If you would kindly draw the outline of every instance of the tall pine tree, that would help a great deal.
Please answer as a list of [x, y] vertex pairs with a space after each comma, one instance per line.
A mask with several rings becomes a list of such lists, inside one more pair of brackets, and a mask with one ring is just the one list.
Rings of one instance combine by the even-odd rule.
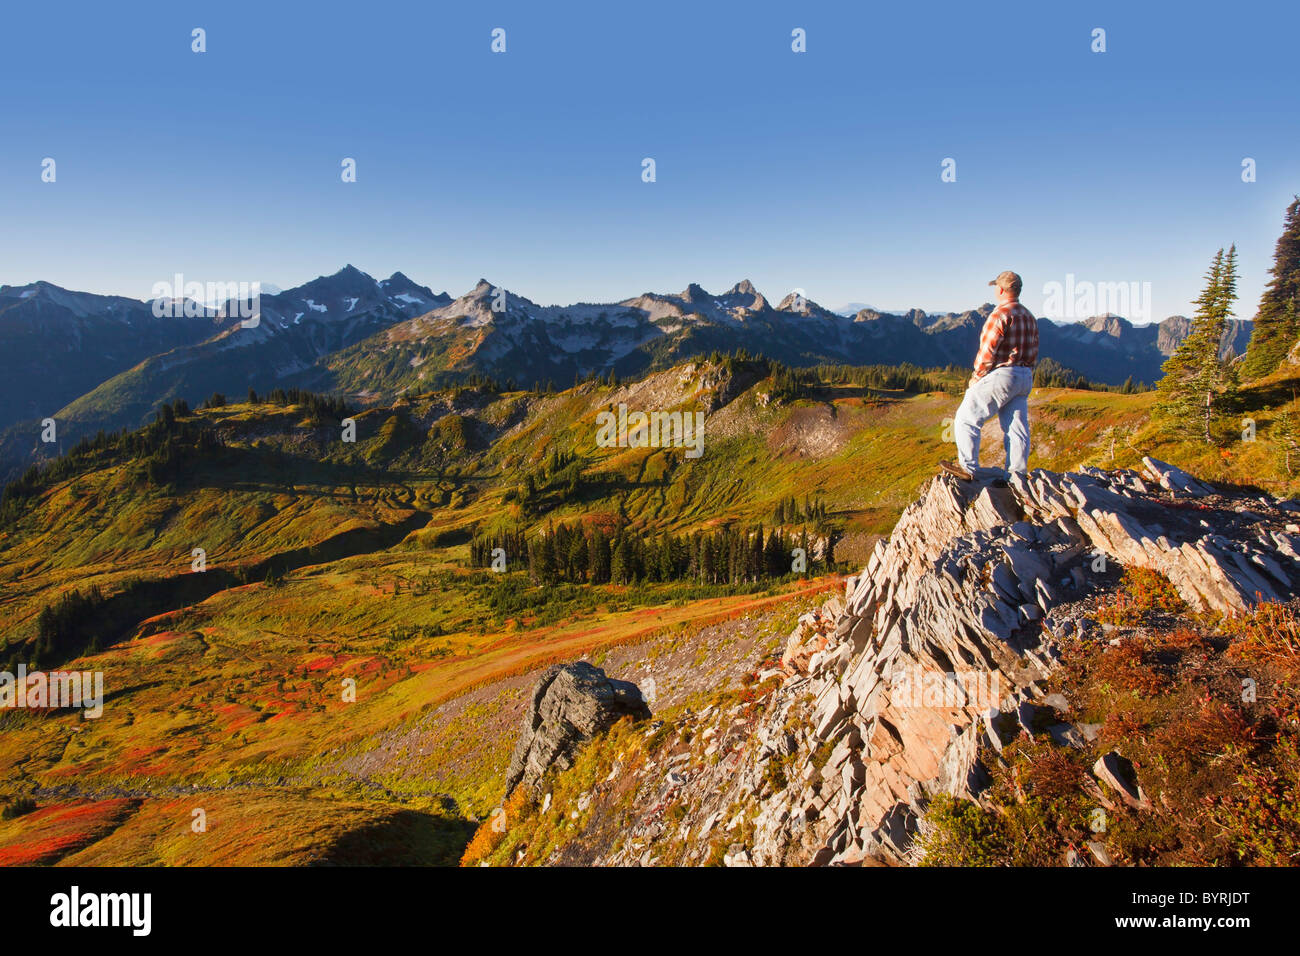
[[1275, 371], [1300, 336], [1300, 320], [1296, 317], [1300, 311], [1300, 197], [1295, 197], [1285, 213], [1283, 233], [1277, 241], [1273, 266], [1270, 270], [1272, 278], [1264, 290], [1254, 322], [1251, 339], [1242, 367], [1242, 375], [1249, 380], [1261, 377]]
[[1196, 301], [1197, 308], [1189, 334], [1162, 367], [1165, 374], [1158, 386], [1157, 410], [1168, 418], [1180, 434], [1189, 439], [1200, 438], [1207, 443], [1213, 443], [1216, 423], [1233, 408], [1236, 398], [1236, 372], [1220, 355], [1222, 343], [1232, 315], [1232, 307], [1236, 297], [1236, 252], [1234, 244], [1225, 255], [1222, 249], [1218, 250], [1206, 275], [1206, 287]]

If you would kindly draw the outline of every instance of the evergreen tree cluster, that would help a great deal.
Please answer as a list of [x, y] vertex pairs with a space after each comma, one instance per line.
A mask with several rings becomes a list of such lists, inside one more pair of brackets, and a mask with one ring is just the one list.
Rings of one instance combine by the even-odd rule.
[[587, 383], [594, 383], [599, 386], [608, 386], [612, 388], [617, 388], [619, 384], [619, 379], [615, 370], [612, 366], [606, 373], [594, 368], [585, 373], [575, 372], [573, 384], [575, 388]]
[[[85, 436], [67, 453], [49, 463], [33, 465], [0, 492], [0, 526], [9, 526], [21, 515], [25, 502], [60, 481], [84, 473], [93, 465], [109, 459], [133, 460], [135, 476], [157, 486], [178, 480], [197, 456], [219, 449], [223, 446], [218, 435], [207, 423], [195, 417], [187, 401], [179, 398], [160, 406], [152, 423], [140, 429], [107, 433], [101, 430], [93, 437]], [[278, 388], [261, 398], [250, 388], [249, 401], [281, 406], [298, 405], [305, 407], [315, 422], [338, 421], [352, 413], [343, 400], [294, 388], [286, 390]], [[203, 403], [203, 408], [220, 408], [226, 404], [226, 397], [218, 391]]]
[[526, 552], [527, 545], [526, 536], [521, 528], [478, 537], [470, 541], [470, 564], [474, 567], [491, 567], [494, 550], [501, 549], [506, 557], [506, 566], [509, 570], [511, 560], [517, 562]]
[[519, 502], [523, 514], [527, 516], [580, 500], [584, 490], [583, 464], [574, 453], [562, 450], [554, 450], [539, 470], [526, 472], [516, 488], [506, 493], [503, 499], [505, 503]]
[[810, 396], [815, 389], [828, 384], [847, 385], [917, 394], [943, 390], [943, 378], [933, 370], [928, 371], [910, 363], [903, 363], [897, 366], [881, 365], [862, 366], [827, 364], [804, 367], [793, 367], [761, 355], [752, 355], [743, 347], [730, 354], [714, 350], [706, 360], [732, 374], [744, 369], [773, 379], [772, 398], [787, 402]]
[[[307, 409], [313, 421], [320, 422], [338, 422], [351, 415], [351, 408], [339, 397], [321, 395], [297, 388], [283, 389], [278, 387], [260, 398], [256, 391], [250, 388], [248, 398], [249, 404], [270, 404], [282, 407], [301, 405]], [[224, 397], [219, 394], [213, 398], [219, 398], [224, 405]]]
[[140, 429], [106, 433], [101, 429], [94, 438], [85, 436], [66, 454], [47, 464], [34, 464], [0, 493], [0, 525], [9, 525], [21, 514], [23, 503], [60, 481], [87, 471], [94, 464], [107, 458], [122, 458], [136, 461], [136, 475], [157, 484], [178, 477], [186, 457], [185, 451], [207, 451], [220, 447], [220, 440], [212, 429], [194, 419], [184, 399], [160, 406], [152, 423]]
[[[101, 614], [105, 600], [98, 585], [92, 585], [85, 596], [78, 590], [67, 592], [54, 604], [45, 606], [38, 617], [33, 664], [38, 667], [46, 668], [70, 657], [88, 650], [93, 653], [99, 651], [109, 635], [100, 632]], [[14, 651], [6, 669], [12, 674], [20, 656]]]
[[809, 573], [827, 568], [824, 561], [814, 561], [808, 529], [792, 534], [778, 528], [766, 532], [762, 526], [746, 531], [730, 528], [679, 536], [668, 533], [643, 535], [621, 525], [608, 534], [600, 526], [548, 525], [545, 533], [528, 538], [521, 529], [476, 538], [470, 545], [471, 566], [491, 567], [493, 549], [504, 549], [509, 571], [525, 558], [530, 579], [539, 584], [573, 583], [612, 584], [689, 580], [707, 584], [735, 584], [782, 577], [792, 572], [792, 549], [803, 548]]
[[468, 393], [501, 395], [504, 391], [513, 391], [515, 383], [511, 380], [507, 386], [503, 386], [492, 377], [476, 372], [456, 381], [450, 387], [453, 399], [459, 398]]
[[773, 523], [778, 526], [789, 524], [809, 522], [819, 524], [826, 518], [827, 511], [824, 502], [819, 500], [814, 501], [806, 494], [801, 509], [793, 495], [778, 502], [773, 511]]
[[898, 391], [910, 394], [919, 394], [943, 390], [944, 384], [942, 377], [933, 370], [927, 371], [909, 362], [895, 366], [881, 365], [858, 366], [844, 365], [818, 365], [809, 370], [814, 381], [831, 384], [850, 384], [874, 389]]
[[1131, 394], [1150, 390], [1145, 382], [1135, 383], [1131, 375], [1119, 386], [1092, 382], [1080, 373], [1050, 358], [1042, 358], [1034, 369], [1034, 387], [1039, 388], [1065, 388], [1070, 389], [1117, 392], [1123, 394]]

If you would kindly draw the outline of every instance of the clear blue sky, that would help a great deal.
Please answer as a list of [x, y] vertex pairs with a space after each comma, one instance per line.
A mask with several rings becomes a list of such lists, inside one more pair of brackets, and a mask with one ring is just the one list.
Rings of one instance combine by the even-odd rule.
[[[646, 291], [678, 291], [694, 280], [716, 292], [747, 276], [774, 300], [796, 286], [828, 307], [859, 300], [884, 307], [967, 308], [987, 299], [986, 279], [1008, 267], [1026, 277], [1025, 304], [1037, 308], [1045, 281], [1151, 282], [1155, 318], [1188, 310], [1214, 249], [1235, 241], [1241, 253], [1240, 315], [1253, 315], [1287, 202], [1300, 190], [1300, 101], [1295, 74], [1296, 3], [702, 3], [312, 3], [7, 4], [0, 74], [0, 283], [52, 282], [73, 288], [143, 297], [178, 270], [194, 281], [268, 281], [286, 288], [350, 262], [378, 276], [400, 269], [419, 282], [459, 295], [482, 275], [543, 303], [618, 299]], [[492, 28], [507, 29], [507, 53], [489, 52]], [[358, 183], [340, 182], [342, 158], [357, 159]], [[190, 52], [190, 30], [207, 29], [207, 53]], [[1092, 28], [1107, 29], [1107, 53], [1090, 52]], [[792, 28], [807, 30], [807, 53], [790, 52]], [[57, 160], [57, 183], [40, 182], [42, 158]], [[657, 183], [641, 182], [642, 157], [657, 160]], [[1241, 182], [1242, 158], [1257, 160], [1258, 182]], [[957, 160], [957, 182], [939, 181], [944, 157]]]

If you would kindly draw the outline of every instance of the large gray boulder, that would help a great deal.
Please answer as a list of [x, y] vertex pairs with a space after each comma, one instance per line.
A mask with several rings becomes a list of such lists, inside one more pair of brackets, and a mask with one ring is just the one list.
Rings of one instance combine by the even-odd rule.
[[579, 745], [608, 730], [621, 717], [649, 718], [650, 710], [636, 684], [610, 678], [600, 669], [585, 661], [549, 667], [534, 686], [529, 708], [508, 769], [506, 785], [507, 795], [521, 784], [534, 791], [547, 771], [554, 765], [567, 770]]

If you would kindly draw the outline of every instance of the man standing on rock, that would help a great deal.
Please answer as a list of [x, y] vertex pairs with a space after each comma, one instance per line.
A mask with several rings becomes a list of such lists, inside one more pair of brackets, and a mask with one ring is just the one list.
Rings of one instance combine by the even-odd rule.
[[1027, 400], [1033, 386], [1033, 370], [1037, 361], [1039, 341], [1036, 319], [1019, 301], [1023, 281], [1016, 272], [1004, 271], [988, 284], [996, 287], [998, 305], [985, 321], [971, 379], [953, 423], [959, 460], [941, 462], [942, 469], [964, 481], [972, 480], [978, 469], [982, 425], [997, 414], [1003, 431], [1006, 469], [1008, 473], [1027, 472], [1030, 443]]

